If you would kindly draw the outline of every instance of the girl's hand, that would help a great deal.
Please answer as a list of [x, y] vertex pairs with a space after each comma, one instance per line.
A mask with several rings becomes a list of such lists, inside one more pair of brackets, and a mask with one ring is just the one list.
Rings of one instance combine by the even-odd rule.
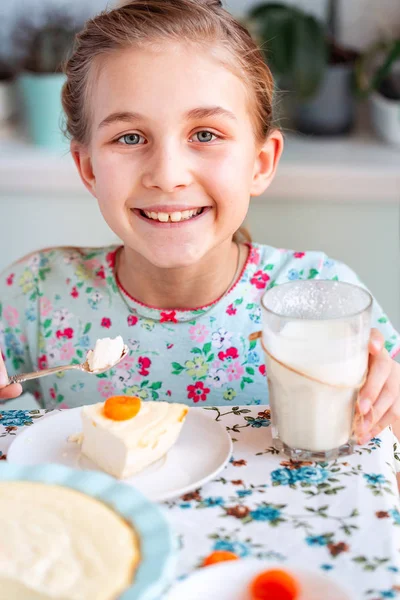
[[372, 329], [369, 344], [369, 365], [367, 379], [359, 394], [358, 411], [363, 417], [357, 419], [356, 434], [359, 444], [364, 444], [372, 438], [376, 436], [384, 429], [400, 418], [400, 365], [395, 362], [384, 347], [384, 339], [381, 333], [376, 329]]
[[4, 362], [2, 359], [1, 350], [0, 353], [0, 402], [6, 400], [17, 398], [21, 394], [23, 390], [21, 384], [15, 384], [7, 385], [8, 380], [8, 376], [6, 370]]

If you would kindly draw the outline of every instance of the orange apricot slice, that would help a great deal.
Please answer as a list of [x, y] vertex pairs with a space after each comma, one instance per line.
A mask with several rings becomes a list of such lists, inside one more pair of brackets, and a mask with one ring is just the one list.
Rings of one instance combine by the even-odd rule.
[[104, 416], [115, 421], [122, 421], [130, 419], [136, 416], [140, 410], [141, 406], [141, 399], [136, 396], [113, 396], [107, 399], [104, 405]]
[[300, 591], [300, 587], [296, 579], [291, 574], [284, 570], [278, 569], [271, 569], [263, 572], [254, 578], [250, 585], [251, 600], [295, 600], [299, 598]]
[[219, 550], [214, 551], [205, 558], [202, 564], [203, 567], [212, 565], [218, 563], [228, 561], [237, 560], [240, 558], [234, 553], [229, 551]]

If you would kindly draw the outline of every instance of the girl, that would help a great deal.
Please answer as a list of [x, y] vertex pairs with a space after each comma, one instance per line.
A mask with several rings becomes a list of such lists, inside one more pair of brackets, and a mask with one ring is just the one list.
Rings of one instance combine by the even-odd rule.
[[[115, 393], [201, 405], [268, 403], [265, 367], [259, 345], [248, 336], [260, 327], [260, 299], [267, 287], [297, 278], [337, 279], [358, 283], [355, 274], [346, 266], [328, 259], [322, 252], [294, 252], [250, 243], [241, 227], [247, 213], [250, 197], [264, 193], [273, 179], [283, 147], [283, 139], [272, 118], [273, 81], [270, 72], [248, 32], [215, 0], [137, 0], [92, 19], [77, 37], [76, 46], [65, 70], [67, 77], [62, 96], [73, 158], [84, 184], [96, 198], [104, 218], [123, 243], [120, 247], [93, 249], [57, 248], [39, 252], [9, 269], [1, 278], [3, 364], [1, 386], [5, 386], [9, 374], [82, 361], [98, 337], [122, 335], [131, 353], [118, 367], [96, 378], [78, 372], [37, 380], [28, 387], [43, 407], [72, 406], [99, 401]], [[360, 396], [364, 427], [357, 432], [362, 443], [398, 418], [400, 411], [400, 367], [391, 358], [400, 348], [400, 338], [375, 302], [374, 322], [378, 329], [371, 337], [369, 375]], [[22, 387], [14, 385], [0, 389], [2, 400], [18, 396]]]

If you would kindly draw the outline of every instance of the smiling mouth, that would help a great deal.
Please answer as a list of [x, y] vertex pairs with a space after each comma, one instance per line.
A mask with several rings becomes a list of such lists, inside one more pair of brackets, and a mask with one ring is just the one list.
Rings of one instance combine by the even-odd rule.
[[203, 213], [208, 207], [202, 207], [198, 208], [184, 211], [162, 212], [157, 212], [141, 210], [138, 211], [142, 217], [146, 218], [146, 219], [162, 223], [178, 223], [183, 221], [187, 221], [195, 218]]

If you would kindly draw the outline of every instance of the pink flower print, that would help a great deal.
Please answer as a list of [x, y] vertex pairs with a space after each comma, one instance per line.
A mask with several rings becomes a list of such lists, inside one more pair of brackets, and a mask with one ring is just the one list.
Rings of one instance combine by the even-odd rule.
[[10, 327], [15, 327], [18, 323], [19, 318], [19, 314], [17, 309], [10, 305], [4, 308], [4, 318]]
[[293, 254], [294, 258], [300, 259], [304, 257], [305, 256], [305, 252], [294, 252]]
[[50, 388], [49, 393], [50, 393], [50, 397], [55, 400], [56, 398], [56, 393], [54, 388]]
[[91, 260], [87, 260], [84, 262], [84, 266], [85, 270], [90, 271], [94, 271], [100, 268], [101, 266], [101, 264], [99, 260], [97, 259], [89, 259]]
[[40, 298], [40, 315], [44, 317], [45, 317], [51, 312], [53, 307], [49, 299], [45, 297], [41, 297], [43, 298]]
[[73, 345], [71, 341], [70, 341], [66, 343], [60, 348], [60, 356], [61, 360], [66, 361], [70, 361], [74, 355], [75, 353]]
[[210, 388], [204, 387], [204, 383], [202, 381], [198, 381], [193, 385], [188, 385], [187, 389], [188, 393], [188, 399], [192, 399], [195, 404], [200, 401], [205, 401], [207, 398], [207, 396], [210, 392]]
[[192, 341], [194, 341], [198, 343], [202, 343], [208, 337], [209, 333], [205, 325], [199, 324], [198, 324], [191, 326], [189, 329], [189, 335]]
[[233, 305], [233, 303], [227, 307], [226, 312], [229, 315], [235, 315], [237, 311], [237, 310]]
[[171, 397], [172, 393], [170, 390], [167, 390], [166, 393], [167, 396]]
[[110, 328], [112, 323], [111, 324], [111, 320], [109, 318], [104, 317], [101, 321], [101, 326], [105, 328]]
[[249, 259], [248, 260], [249, 264], [258, 264], [260, 260], [260, 256], [258, 248], [252, 247], [250, 253]]
[[48, 364], [46, 355], [41, 355], [43, 356], [38, 357], [38, 369], [41, 370], [46, 369], [48, 366]]
[[235, 361], [228, 366], [226, 370], [229, 382], [230, 381], [240, 379], [244, 373], [244, 369], [240, 363], [239, 361]]
[[67, 409], [70, 407], [65, 403], [60, 403], [58, 406], [58, 408], [63, 409]]
[[97, 387], [98, 392], [99, 392], [102, 397], [107, 398], [113, 395], [115, 391], [115, 390], [114, 386], [112, 382], [108, 380], [102, 379], [99, 383]]
[[27, 342], [27, 336], [25, 334], [21, 334], [20, 337], [20, 342], [24, 344]]
[[165, 322], [170, 322], [177, 323], [176, 312], [175, 310], [171, 311], [164, 311], [160, 313], [160, 323]]
[[70, 294], [72, 296], [70, 297], [77, 298], [79, 295], [79, 293], [76, 286], [73, 286], [73, 287]]
[[265, 289], [267, 283], [270, 279], [269, 275], [261, 270], [258, 270], [253, 276], [250, 280], [250, 283], [255, 286], [256, 286], [257, 289]]
[[134, 315], [129, 315], [127, 319], [128, 326], [131, 326], [129, 327], [136, 325], [138, 322], [138, 317], [137, 317]]
[[128, 371], [132, 370], [133, 366], [135, 363], [135, 359], [133, 356], [127, 355], [116, 367], [117, 370], [123, 370]]
[[143, 376], [145, 376], [149, 375], [149, 369], [151, 364], [151, 360], [147, 357], [139, 357], [138, 361], [139, 369], [139, 374]]
[[6, 278], [6, 282], [7, 286], [11, 286], [13, 283], [14, 278], [15, 274], [13, 273], [12, 273]]
[[266, 375], [266, 366], [263, 364], [259, 366], [258, 369], [261, 375], [264, 376]]

